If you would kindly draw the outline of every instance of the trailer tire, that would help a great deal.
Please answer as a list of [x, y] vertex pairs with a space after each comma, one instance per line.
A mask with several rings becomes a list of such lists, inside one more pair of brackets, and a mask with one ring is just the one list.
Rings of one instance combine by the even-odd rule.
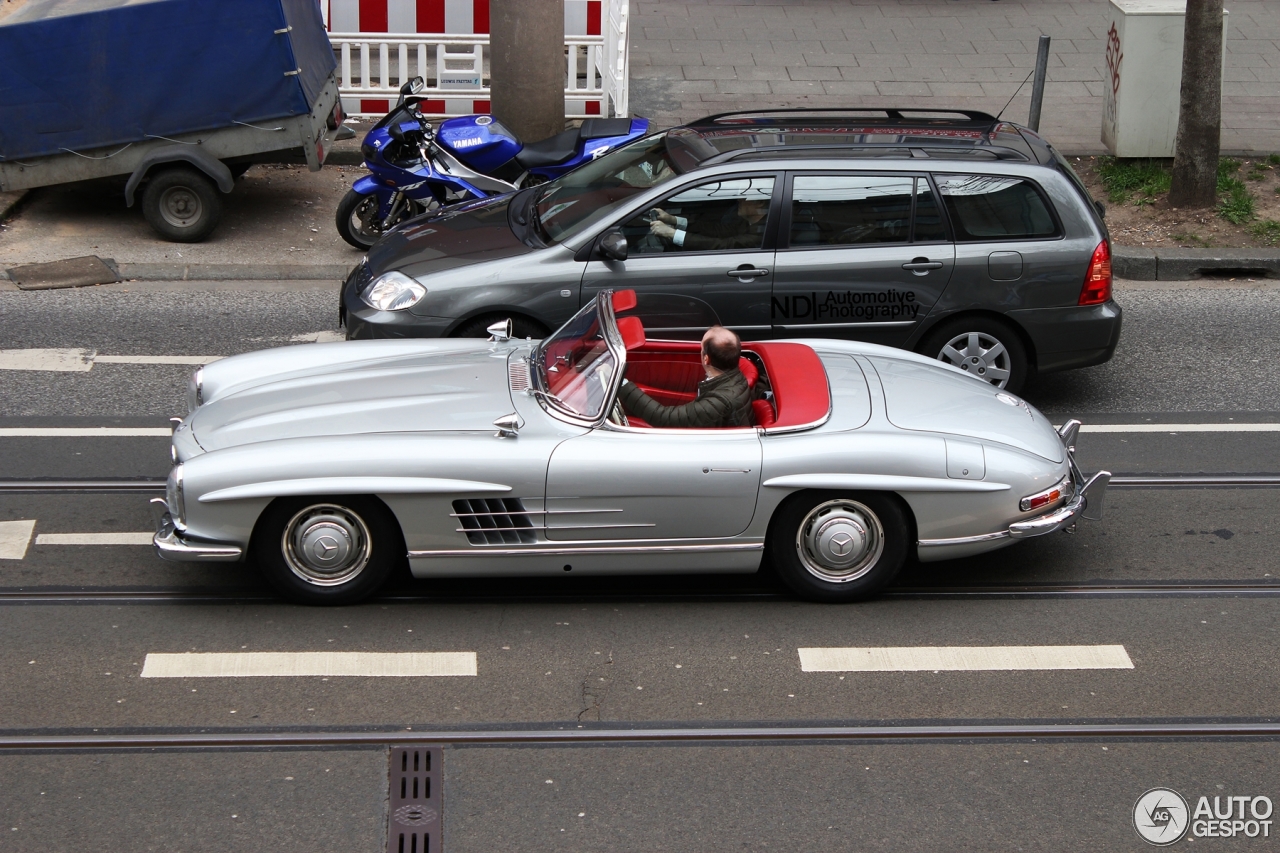
[[184, 166], [165, 169], [150, 176], [143, 193], [142, 208], [146, 220], [163, 239], [174, 242], [200, 242], [210, 235], [220, 221], [223, 208], [221, 196], [217, 186], [200, 171]]

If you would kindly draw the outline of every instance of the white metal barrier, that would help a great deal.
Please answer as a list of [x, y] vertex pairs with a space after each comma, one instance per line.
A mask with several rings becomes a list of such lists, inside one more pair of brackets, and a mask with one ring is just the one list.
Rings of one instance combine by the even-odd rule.
[[[489, 34], [329, 33], [338, 59], [339, 90], [349, 115], [383, 115], [398, 96], [399, 87], [416, 75], [425, 80], [423, 113], [436, 117], [489, 111], [488, 56], [490, 41]], [[567, 118], [628, 114], [629, 51], [627, 34], [628, 0], [605, 0], [604, 34], [565, 36], [565, 107]]]

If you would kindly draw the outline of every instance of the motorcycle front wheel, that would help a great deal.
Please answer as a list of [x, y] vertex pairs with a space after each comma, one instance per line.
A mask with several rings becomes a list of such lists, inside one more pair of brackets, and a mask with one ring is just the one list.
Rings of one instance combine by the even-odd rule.
[[353, 190], [349, 190], [342, 199], [337, 209], [335, 220], [337, 231], [344, 240], [354, 247], [360, 249], [369, 249], [382, 234], [378, 218], [379, 202], [377, 195], [362, 195]]

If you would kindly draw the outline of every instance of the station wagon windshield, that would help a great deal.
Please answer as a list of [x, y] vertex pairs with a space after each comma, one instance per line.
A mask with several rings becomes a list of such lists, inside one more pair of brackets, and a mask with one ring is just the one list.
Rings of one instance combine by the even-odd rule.
[[533, 361], [549, 402], [568, 414], [589, 420], [596, 420], [604, 409], [617, 367], [617, 357], [608, 345], [600, 322], [598, 305], [593, 302], [534, 350]]
[[604, 217], [632, 196], [676, 177], [679, 172], [669, 153], [665, 134], [644, 138], [605, 155], [546, 185], [541, 191], [535, 204], [535, 215], [545, 237], [554, 242], [559, 242]]

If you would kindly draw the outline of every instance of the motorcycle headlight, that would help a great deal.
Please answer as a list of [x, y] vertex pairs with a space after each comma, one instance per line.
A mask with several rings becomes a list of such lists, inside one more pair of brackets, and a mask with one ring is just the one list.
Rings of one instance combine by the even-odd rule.
[[166, 483], [166, 503], [175, 527], [179, 530], [185, 530], [186, 526], [183, 481], [183, 466], [179, 464], [172, 468]]
[[427, 294], [427, 289], [417, 281], [399, 272], [383, 273], [368, 284], [360, 294], [361, 300], [371, 307], [379, 310], [390, 311], [404, 310], [418, 303]]

